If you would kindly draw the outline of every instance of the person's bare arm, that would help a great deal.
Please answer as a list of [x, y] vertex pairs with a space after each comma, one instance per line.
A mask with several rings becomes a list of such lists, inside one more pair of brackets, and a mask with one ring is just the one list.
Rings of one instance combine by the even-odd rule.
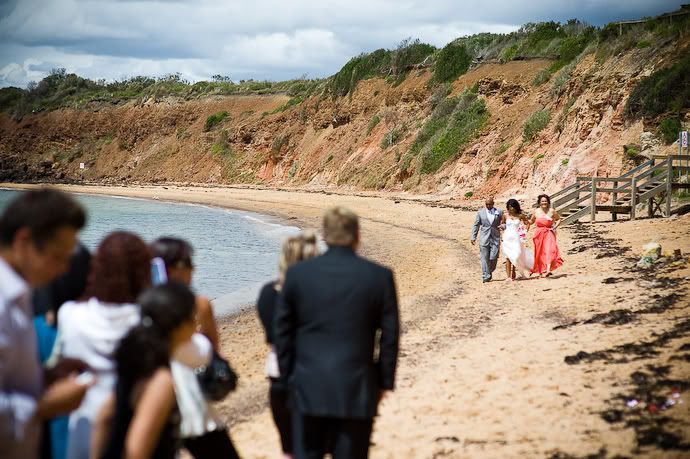
[[115, 410], [115, 394], [111, 393], [106, 400], [98, 412], [94, 422], [91, 437], [90, 453], [89, 455], [90, 459], [99, 459], [101, 456], [107, 445], [107, 441], [110, 434], [112, 422]]
[[557, 211], [554, 208], [553, 213], [553, 215], [552, 216], [554, 224], [553, 225], [553, 229], [554, 231], [560, 226], [561, 218]]
[[215, 352], [219, 352], [219, 338], [211, 304], [207, 297], [201, 296], [197, 296], [196, 301], [197, 322], [199, 326], [199, 331], [208, 338], [212, 345]]
[[134, 414], [125, 439], [125, 459], [139, 459], [150, 458], [154, 451], [164, 427], [175, 403], [175, 398], [172, 375], [169, 369], [160, 368], [144, 384], [134, 410]]
[[76, 379], [76, 373], [67, 377], [59, 379], [52, 383], [43, 393], [37, 404], [35, 415], [38, 419], [47, 420], [60, 415], [65, 415], [78, 408], [87, 390], [93, 384], [80, 384]]
[[505, 213], [502, 213], [501, 216], [499, 227], [500, 240], [502, 241], [504, 232], [505, 230], [505, 225], [507, 220], [506, 215]]

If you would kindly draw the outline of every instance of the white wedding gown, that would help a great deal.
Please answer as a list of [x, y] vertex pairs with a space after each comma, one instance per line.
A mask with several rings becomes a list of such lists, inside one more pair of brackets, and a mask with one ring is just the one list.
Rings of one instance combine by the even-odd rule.
[[534, 254], [530, 249], [526, 248], [518, 233], [518, 227], [521, 221], [514, 219], [507, 219], [503, 237], [503, 241], [501, 245], [501, 250], [505, 256], [518, 271], [525, 271], [530, 272], [534, 264]]

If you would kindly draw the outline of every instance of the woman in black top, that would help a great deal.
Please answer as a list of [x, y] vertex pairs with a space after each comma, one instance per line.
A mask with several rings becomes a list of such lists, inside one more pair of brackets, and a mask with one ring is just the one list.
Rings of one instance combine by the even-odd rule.
[[277, 281], [270, 282], [262, 287], [257, 303], [258, 313], [266, 334], [266, 340], [271, 348], [266, 363], [266, 374], [271, 382], [269, 393], [269, 397], [273, 418], [280, 435], [282, 449], [286, 459], [293, 456], [291, 414], [287, 405], [287, 388], [284, 382], [279, 379], [280, 374], [278, 369], [277, 360], [273, 346], [273, 319], [277, 301], [288, 267], [298, 262], [317, 256], [319, 253], [316, 236], [312, 233], [303, 233], [297, 236], [289, 237], [283, 244], [279, 261], [279, 277]]
[[142, 293], [138, 300], [141, 307], [141, 322], [123, 338], [115, 353], [118, 379], [114, 396], [109, 399], [99, 414], [94, 430], [91, 457], [99, 457], [103, 459], [140, 458], [175, 459], [178, 448], [177, 428], [180, 420], [177, 415], [172, 376], [169, 366], [170, 356], [177, 347], [189, 341], [195, 330], [195, 296], [185, 285], [171, 283], [151, 288]]

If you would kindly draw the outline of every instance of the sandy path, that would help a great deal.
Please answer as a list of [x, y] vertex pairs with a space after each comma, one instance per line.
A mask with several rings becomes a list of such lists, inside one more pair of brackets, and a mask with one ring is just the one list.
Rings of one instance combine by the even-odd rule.
[[[641, 245], [655, 238], [667, 252], [679, 247], [684, 255], [690, 253], [690, 217], [671, 221], [663, 219], [567, 227], [560, 231], [559, 241], [566, 263], [553, 278], [481, 284], [477, 251], [467, 240], [474, 213], [385, 197], [350, 196], [235, 188], [121, 187], [67, 187], [73, 191], [147, 197], [233, 207], [277, 216], [305, 228], [318, 228], [322, 210], [337, 203], [350, 207], [362, 217], [363, 254], [394, 268], [399, 289], [404, 330], [396, 391], [384, 400], [374, 432], [372, 458], [491, 457], [607, 457], [637, 455], [648, 457], [688, 457], [690, 450], [690, 336], [687, 258], [676, 266], [659, 267], [647, 273], [629, 270]], [[233, 440], [244, 457], [278, 457], [278, 441], [266, 404], [267, 386], [262, 375], [264, 353], [263, 334], [253, 311], [221, 320], [223, 348], [241, 375], [241, 387], [219, 407], [232, 425]], [[684, 402], [657, 413], [644, 402], [662, 402], [675, 388]], [[582, 323], [595, 315], [620, 309], [618, 324]], [[625, 404], [630, 397], [642, 400], [639, 406], [629, 409]], [[500, 264], [495, 278], [504, 279]]]

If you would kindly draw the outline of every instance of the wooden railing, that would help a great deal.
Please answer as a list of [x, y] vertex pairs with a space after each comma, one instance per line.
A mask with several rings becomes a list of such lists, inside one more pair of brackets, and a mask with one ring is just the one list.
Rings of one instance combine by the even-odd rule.
[[[610, 212], [614, 222], [619, 214], [628, 214], [631, 220], [636, 219], [636, 208], [638, 204], [648, 201], [648, 213], [651, 217], [658, 210], [668, 217], [671, 213], [671, 197], [674, 189], [690, 189], [690, 181], [686, 179], [685, 183], [675, 179], [676, 174], [690, 176], [690, 156], [673, 155], [661, 157], [655, 157], [617, 177], [593, 177], [587, 176], [577, 177], [574, 183], [551, 196], [552, 206], [564, 217], [564, 223], [571, 223], [589, 214], [591, 223], [595, 221], [598, 211]], [[599, 199], [604, 193], [608, 194], [608, 200]]]

